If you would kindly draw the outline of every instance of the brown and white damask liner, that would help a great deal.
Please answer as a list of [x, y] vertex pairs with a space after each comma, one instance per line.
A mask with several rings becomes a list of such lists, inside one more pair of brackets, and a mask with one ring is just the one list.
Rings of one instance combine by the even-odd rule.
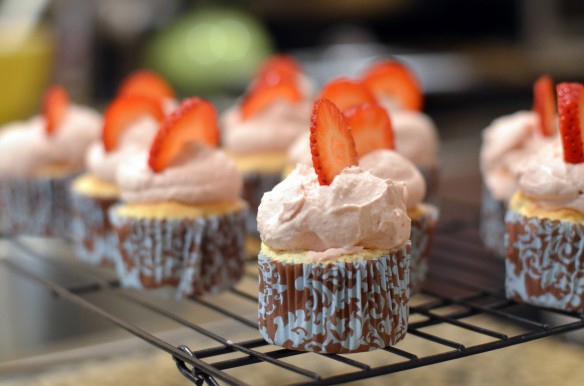
[[345, 353], [369, 351], [393, 345], [403, 339], [407, 330], [410, 292], [409, 285], [409, 257], [406, 246], [394, 254], [348, 263], [341, 262], [324, 264], [295, 264], [275, 261], [260, 253], [258, 258], [260, 279], [259, 294], [259, 327], [261, 335], [270, 343], [290, 349], [323, 353]]
[[24, 235], [69, 238], [70, 211], [69, 198], [69, 187], [72, 177], [65, 178], [23, 179], [13, 179], [5, 178], [0, 181], [0, 224], [2, 232], [9, 235]]
[[123, 217], [117, 215], [115, 206], [110, 209], [110, 220], [118, 236], [119, 257], [116, 262], [116, 270], [123, 287], [147, 289], [169, 286], [176, 287], [176, 297], [195, 296], [217, 293], [237, 283], [242, 277], [245, 254], [244, 249], [246, 219], [247, 209], [219, 216], [201, 217], [193, 219], [160, 220]]
[[584, 225], [566, 221], [560, 221], [534, 217], [527, 217], [510, 210], [506, 217], [506, 245], [507, 249], [506, 266], [506, 293], [508, 298], [529, 304], [572, 312], [584, 312]]
[[116, 198], [107, 198], [91, 197], [80, 193], [72, 189], [70, 193], [72, 218], [72, 225], [71, 229], [73, 245], [76, 256], [81, 260], [93, 265], [113, 266], [114, 262], [119, 251], [117, 243], [117, 236], [110, 223], [108, 213], [110, 208], [120, 201]]
[[426, 278], [429, 266], [428, 262], [434, 233], [439, 214], [438, 208], [429, 204], [423, 204], [424, 208], [424, 215], [411, 218], [411, 228], [410, 239], [411, 243], [410, 276], [410, 286], [412, 295], [419, 293]]
[[481, 238], [486, 248], [493, 252], [495, 257], [504, 258], [506, 253], [504, 241], [505, 237], [505, 215], [507, 211], [507, 206], [505, 202], [495, 199], [486, 186], [483, 188], [481, 209], [480, 213], [479, 232]]
[[242, 195], [242, 198], [248, 203], [249, 209], [247, 220], [247, 229], [250, 234], [259, 235], [257, 228], [257, 210], [258, 208], [264, 193], [272, 190], [282, 179], [281, 173], [273, 174], [263, 174], [255, 172], [247, 172], [243, 174], [244, 180]]

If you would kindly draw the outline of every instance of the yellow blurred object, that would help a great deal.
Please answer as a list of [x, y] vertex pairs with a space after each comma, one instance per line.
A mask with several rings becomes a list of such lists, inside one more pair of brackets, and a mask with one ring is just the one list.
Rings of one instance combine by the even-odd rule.
[[15, 48], [12, 31], [7, 28], [0, 29], [0, 124], [29, 117], [38, 109], [39, 101], [51, 75], [55, 44], [52, 33], [48, 28], [41, 26], [34, 30], [19, 44]]

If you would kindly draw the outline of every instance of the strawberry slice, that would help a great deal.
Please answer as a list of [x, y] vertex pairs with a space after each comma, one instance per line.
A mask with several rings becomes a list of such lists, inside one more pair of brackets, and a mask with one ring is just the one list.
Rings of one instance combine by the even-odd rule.
[[199, 141], [213, 147], [218, 146], [220, 132], [219, 131], [216, 111], [214, 106], [209, 102], [200, 98], [194, 97], [185, 100], [181, 104], [175, 111], [164, 120], [151, 146], [148, 163], [151, 169], [155, 172], [160, 172], [170, 165], [175, 158], [183, 149], [185, 144], [192, 141]]
[[423, 98], [420, 84], [414, 75], [405, 64], [395, 60], [385, 60], [371, 66], [365, 73], [363, 77], [363, 81], [368, 88], [378, 97], [391, 97], [397, 99], [404, 108], [410, 110], [421, 111], [423, 103]]
[[539, 117], [540, 121], [540, 131], [543, 136], [551, 136], [556, 132], [555, 124], [556, 110], [554, 90], [554, 85], [552, 80], [548, 75], [543, 75], [538, 78], [534, 84], [533, 90], [534, 94], [534, 104], [533, 109]]
[[577, 83], [561, 83], [556, 87], [558, 100], [559, 124], [565, 163], [580, 163], [584, 162], [584, 135], [583, 131], [584, 127], [584, 85]]
[[275, 84], [280, 82], [281, 80], [296, 81], [298, 76], [302, 71], [302, 69], [298, 62], [292, 57], [288, 55], [280, 54], [278, 55], [274, 55], [265, 60], [255, 76], [256, 84], [260, 85], [263, 84]]
[[242, 119], [245, 120], [250, 118], [258, 114], [278, 100], [284, 100], [292, 103], [296, 103], [302, 100], [302, 95], [298, 87], [294, 82], [286, 81], [281, 81], [274, 84], [265, 84], [259, 85], [248, 93], [240, 106]]
[[42, 112], [45, 119], [45, 130], [48, 135], [52, 135], [61, 124], [66, 114], [69, 104], [69, 98], [65, 89], [61, 86], [56, 85], [49, 88], [44, 94], [42, 106]]
[[117, 148], [121, 134], [127, 127], [140, 118], [148, 115], [158, 121], [162, 121], [164, 114], [161, 105], [158, 100], [149, 97], [132, 95], [134, 96], [121, 96], [115, 99], [107, 108], [104, 113], [103, 142], [106, 152], [110, 152]]
[[377, 99], [363, 83], [345, 78], [339, 78], [330, 82], [324, 86], [318, 98], [327, 99], [334, 103], [339, 108], [341, 112], [345, 111], [353, 107], [366, 103], [375, 104]]
[[159, 100], [169, 98], [175, 99], [176, 95], [173, 89], [166, 81], [166, 80], [156, 73], [150, 70], [138, 70], [127, 77], [123, 82], [118, 91], [118, 96], [125, 96], [134, 95], [151, 97]]
[[354, 141], [349, 128], [342, 114], [335, 104], [329, 100], [325, 99], [319, 99], [314, 104], [311, 117], [310, 138], [310, 144], [313, 163], [320, 185], [329, 185], [340, 172], [347, 167], [357, 165], [357, 154]]
[[351, 133], [354, 139], [359, 158], [372, 151], [379, 149], [394, 149], [394, 136], [389, 116], [384, 108], [376, 104], [364, 104], [352, 108], [344, 112], [343, 114], [350, 128]]

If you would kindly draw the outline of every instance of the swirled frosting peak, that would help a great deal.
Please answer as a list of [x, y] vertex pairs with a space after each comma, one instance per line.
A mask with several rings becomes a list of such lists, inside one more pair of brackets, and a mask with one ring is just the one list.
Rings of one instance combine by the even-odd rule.
[[359, 166], [365, 170], [370, 170], [372, 174], [382, 179], [390, 179], [396, 181], [401, 181], [405, 183], [407, 190], [407, 196], [406, 205], [408, 210], [413, 209], [422, 202], [426, 192], [426, 187], [424, 179], [422, 175], [413, 163], [395, 151], [385, 149], [381, 149], [369, 153], [363, 156], [359, 161]]
[[128, 203], [157, 203], [169, 201], [174, 201], [187, 204], [201, 204], [225, 201], [237, 200], [240, 196], [243, 184], [243, 179], [234, 162], [223, 152], [197, 142], [193, 142], [185, 146], [182, 153], [177, 156], [174, 163], [161, 172], [157, 173], [151, 170], [148, 164], [148, 151], [143, 151], [128, 158], [117, 168], [116, 181], [121, 190], [121, 198]]
[[293, 172], [270, 192], [265, 193], [258, 210], [258, 228], [262, 241], [275, 250], [292, 251], [300, 250], [322, 252], [334, 250], [336, 256], [344, 251], [352, 251], [356, 247], [388, 250], [401, 246], [408, 240], [410, 233], [410, 220], [406, 214], [405, 199], [405, 184], [389, 180], [382, 180], [357, 166], [344, 169], [333, 181], [330, 185], [319, 185], [317, 176], [312, 167], [299, 164]]
[[519, 189], [526, 195], [533, 199], [541, 208], [554, 210], [565, 209], [572, 209], [584, 214], [584, 163], [576, 164], [566, 163], [563, 158], [563, 152], [559, 141], [547, 144], [524, 161], [519, 167]]
[[14, 123], [3, 128], [0, 137], [0, 172], [3, 176], [18, 177], [30, 177], [37, 176], [42, 168], [54, 165], [59, 165], [64, 167], [72, 173], [80, 171], [84, 165], [85, 152], [91, 142], [99, 138], [101, 127], [101, 117], [94, 109], [71, 104], [68, 109], [61, 124], [50, 136], [45, 131], [45, 119], [41, 116], [36, 116], [27, 121]]

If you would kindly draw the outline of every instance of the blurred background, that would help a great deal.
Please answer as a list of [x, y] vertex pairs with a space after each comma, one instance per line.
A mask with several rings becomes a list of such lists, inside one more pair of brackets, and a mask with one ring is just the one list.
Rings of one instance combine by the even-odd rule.
[[318, 85], [338, 75], [354, 75], [376, 57], [394, 55], [409, 63], [420, 76], [427, 98], [427, 109], [460, 107], [460, 103], [473, 103], [530, 96], [531, 84], [538, 74], [549, 73], [557, 80], [584, 80], [584, 3], [579, 0], [497, 0], [483, 1], [445, 0], [308, 0], [286, 1], [258, 0], [205, 1], [179, 0], [0, 0], [0, 122], [24, 118], [35, 112], [43, 89], [51, 82], [63, 83], [77, 102], [103, 106], [114, 94], [121, 79], [134, 69], [144, 67], [153, 68], [167, 77], [182, 95], [201, 95], [218, 100], [241, 93], [258, 63], [271, 52], [282, 51], [297, 55]]
[[[308, 0], [283, 1], [271, 0], [52, 0], [0, 0], [0, 124], [29, 117], [38, 111], [42, 92], [51, 83], [63, 84], [75, 102], [103, 108], [113, 97], [121, 80], [136, 68], [152, 68], [169, 80], [181, 96], [202, 95], [214, 101], [220, 109], [229, 106], [244, 90], [258, 64], [271, 53], [286, 52], [297, 57], [318, 87], [335, 76], [355, 76], [378, 57], [396, 56], [409, 64], [419, 76], [426, 96], [425, 111], [435, 120], [441, 136], [442, 172], [441, 196], [477, 203], [480, 198], [480, 179], [478, 171], [478, 152], [481, 130], [497, 116], [532, 107], [532, 82], [538, 76], [547, 72], [557, 81], [584, 81], [584, 0]], [[54, 351], [56, 342], [78, 340], [74, 347], [80, 347], [88, 356], [82, 337], [99, 330], [119, 335], [119, 329], [93, 317], [76, 316], [72, 324], [69, 313], [59, 309], [48, 310], [46, 298], [40, 296], [35, 300], [41, 313], [59, 314], [51, 334], [37, 329], [38, 316], [24, 318], [23, 337], [13, 337], [8, 329], [4, 338], [11, 342], [0, 347], [4, 359], [23, 358], [42, 351]], [[472, 371], [484, 366], [478, 356]], [[538, 353], [526, 344], [523, 353]], [[170, 359], [165, 356], [160, 362], [172, 367]], [[11, 278], [4, 278], [0, 284], [9, 287]], [[425, 383], [435, 375], [433, 366]], [[570, 354], [564, 346], [557, 352]], [[179, 377], [171, 367], [167, 373]], [[540, 346], [540, 352], [547, 352], [547, 346]], [[448, 369], [453, 370], [458, 364], [453, 362]], [[499, 376], [493, 384], [502, 384]], [[490, 379], [492, 372], [481, 379]], [[507, 356], [499, 361], [507, 363]]]

